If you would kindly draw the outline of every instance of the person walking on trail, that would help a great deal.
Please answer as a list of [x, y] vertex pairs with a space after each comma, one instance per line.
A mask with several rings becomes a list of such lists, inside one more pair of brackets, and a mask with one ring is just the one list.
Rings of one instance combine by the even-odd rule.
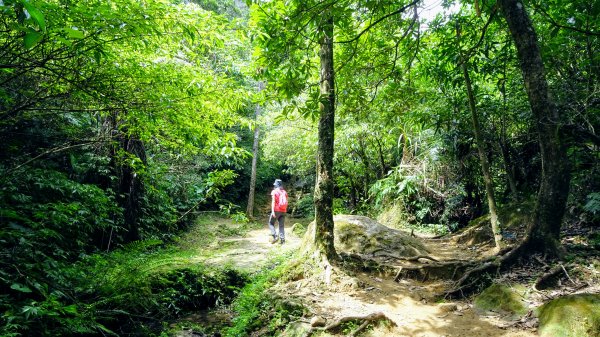
[[[272, 242], [270, 243], [275, 243], [279, 240], [282, 245], [285, 241], [285, 233], [284, 229], [285, 217], [287, 211], [288, 199], [287, 193], [283, 187], [282, 180], [276, 179], [273, 185], [275, 187], [271, 193], [272, 198], [271, 207], [271, 211], [269, 219], [269, 227], [271, 232], [272, 238]], [[279, 227], [279, 235], [277, 235], [275, 227], [275, 222], [278, 221]]]

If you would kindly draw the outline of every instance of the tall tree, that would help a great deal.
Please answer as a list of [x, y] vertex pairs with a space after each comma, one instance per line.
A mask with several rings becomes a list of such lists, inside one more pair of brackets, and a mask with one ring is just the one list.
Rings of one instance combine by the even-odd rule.
[[[266, 69], [265, 76], [279, 83], [275, 86], [280, 94], [292, 99], [303, 93], [309, 95], [303, 107], [295, 101], [293, 108], [299, 110], [305, 116], [315, 117], [318, 105], [319, 128], [318, 133], [317, 175], [315, 190], [316, 232], [313, 240], [317, 248], [321, 250], [327, 258], [336, 258], [333, 241], [333, 194], [334, 190], [333, 169], [335, 112], [336, 108], [335, 89], [334, 44], [354, 46], [342, 66], [348, 65], [360, 49], [358, 44], [370, 38], [370, 33], [387, 19], [402, 13], [416, 4], [416, 0], [399, 8], [396, 1], [382, 0], [365, 3], [353, 1], [273, 1], [255, 4], [254, 16], [261, 31], [257, 32], [257, 41], [262, 48], [262, 56], [259, 60]], [[310, 90], [315, 87], [306, 86], [313, 77], [313, 68], [314, 49], [319, 46], [319, 90]], [[340, 37], [338, 41], [334, 41], [334, 26], [339, 27], [335, 35]], [[393, 65], [391, 72], [396, 71]]]
[[337, 255], [333, 243], [334, 234], [333, 209], [333, 189], [334, 185], [333, 172], [334, 142], [335, 108], [335, 81], [333, 51], [334, 26], [332, 9], [328, 8], [323, 11], [318, 24], [319, 42], [320, 50], [319, 54], [320, 64], [320, 92], [319, 107], [320, 117], [318, 127], [318, 136], [317, 167], [316, 185], [314, 194], [315, 206], [315, 219], [317, 226], [314, 239], [315, 246], [324, 253], [328, 259], [335, 259]]
[[570, 175], [567, 156], [561, 133], [562, 117], [554, 103], [549, 96], [547, 80], [535, 29], [522, 2], [518, 0], [500, 0], [499, 5], [507, 23], [516, 47], [526, 89], [537, 130], [542, 160], [542, 171], [539, 190], [533, 218], [529, 229], [526, 243], [529, 248], [554, 256], [560, 255], [560, 230], [568, 196]]
[[[257, 162], [258, 156], [260, 127], [259, 129], [259, 119], [261, 108], [260, 103], [256, 103], [255, 110], [255, 118], [254, 131], [252, 153], [252, 160], [251, 175], [248, 200], [246, 214], [248, 218], [253, 218], [254, 203], [256, 182]], [[260, 82], [256, 85], [259, 92], [264, 89], [264, 83]]]
[[[468, 57], [461, 51], [459, 51], [460, 57], [461, 68], [463, 75], [467, 92], [467, 97], [471, 114], [471, 119], [482, 172], [484, 181], [490, 215], [490, 219], [492, 231], [496, 248], [499, 252], [502, 247], [502, 237], [500, 225], [498, 218], [496, 203], [496, 199], [494, 195], [494, 188], [490, 170], [490, 165], [487, 156], [486, 145], [483, 139], [482, 132], [473, 89], [468, 67]], [[460, 25], [457, 23], [457, 36], [460, 50]]]

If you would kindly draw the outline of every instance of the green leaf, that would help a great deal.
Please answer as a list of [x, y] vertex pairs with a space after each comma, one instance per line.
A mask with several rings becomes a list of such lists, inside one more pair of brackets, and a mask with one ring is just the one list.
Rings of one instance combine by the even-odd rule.
[[25, 34], [24, 39], [24, 44], [25, 48], [29, 49], [33, 47], [43, 39], [43, 34], [36, 31], [30, 30]]
[[81, 39], [85, 36], [83, 32], [79, 30], [71, 28], [64, 28], [63, 30], [67, 33], [67, 37], [77, 39]]
[[38, 26], [44, 33], [46, 30], [46, 26], [44, 16], [39, 10], [30, 3], [27, 1], [23, 1], [23, 5], [31, 17]]
[[30, 288], [25, 285], [19, 284], [21, 283], [14, 283], [11, 285], [11, 289], [19, 291], [25, 293], [31, 293], [32, 291]]
[[39, 312], [39, 310], [37, 307], [29, 306], [24, 306], [22, 309], [22, 313], [24, 313], [26, 318], [27, 319], [28, 319], [33, 316], [38, 316]]
[[96, 62], [97, 63], [99, 64], [100, 63], [102, 58], [102, 54], [100, 50], [96, 49], [93, 51], [93, 55]]
[[71, 304], [73, 305], [66, 306], [61, 309], [66, 313], [73, 314], [73, 315], [77, 314], [77, 306], [75, 304]]

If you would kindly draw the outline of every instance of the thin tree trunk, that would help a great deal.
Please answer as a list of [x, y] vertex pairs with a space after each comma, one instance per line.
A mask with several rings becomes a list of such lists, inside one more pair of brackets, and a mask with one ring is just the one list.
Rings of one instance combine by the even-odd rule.
[[[253, 147], [253, 151], [251, 175], [248, 200], [246, 214], [248, 218], [253, 219], [254, 201], [255, 197], [256, 175], [258, 153], [259, 143], [259, 126], [258, 121], [261, 109], [260, 104], [257, 103], [255, 110], [255, 121], [254, 132]], [[258, 91], [260, 92], [263, 88], [264, 84], [260, 81], [258, 84]]]
[[110, 155], [111, 159], [111, 166], [115, 175], [118, 179], [115, 187], [117, 192], [116, 197], [117, 204], [123, 209], [122, 217], [123, 215], [124, 226], [127, 231], [124, 235], [124, 242], [130, 242], [140, 240], [139, 220], [141, 213], [141, 202], [144, 192], [144, 188], [143, 183], [140, 179], [135, 170], [129, 163], [132, 160], [124, 160], [122, 151], [127, 155], [140, 159], [145, 166], [147, 162], [145, 147], [142, 141], [127, 132], [126, 128], [121, 128], [118, 124], [118, 111], [112, 111], [107, 118], [105, 123], [112, 136], [116, 141], [113, 143]]
[[334, 133], [335, 107], [334, 75], [333, 58], [333, 18], [330, 7], [322, 13], [319, 30], [322, 35], [320, 39], [320, 102], [319, 106], [320, 116], [318, 127], [318, 139], [316, 185], [314, 195], [316, 231], [313, 241], [317, 249], [324, 253], [328, 260], [336, 260], [337, 256], [334, 246], [334, 226], [332, 209], [333, 205], [333, 192], [334, 188], [333, 175]]
[[[518, 200], [518, 190], [516, 182], [515, 173], [515, 168], [512, 162], [510, 155], [509, 149], [505, 139], [499, 140], [499, 145], [502, 156], [506, 174], [507, 179], [511, 193], [512, 200]], [[503, 134], [501, 137], [504, 138]]]
[[499, 143], [500, 149], [502, 156], [506, 174], [509, 187], [511, 192], [511, 196], [514, 201], [518, 200], [518, 190], [516, 182], [516, 178], [515, 167], [511, 159], [508, 141], [507, 143], [506, 116], [508, 115], [506, 85], [506, 62], [504, 62], [503, 75], [504, 80], [501, 86], [501, 92], [503, 99], [503, 109], [505, 113], [503, 114], [501, 122], [501, 131], [499, 137]]
[[[469, 105], [471, 113], [471, 118], [475, 136], [485, 187], [490, 215], [490, 220], [496, 248], [499, 252], [502, 247], [502, 235], [497, 213], [497, 209], [495, 200], [493, 183], [490, 171], [489, 163], [486, 154], [486, 146], [481, 133], [481, 128], [471, 81], [467, 65], [467, 59], [461, 55], [461, 66], [466, 86]], [[457, 28], [457, 35], [460, 39], [460, 28]]]
[[[141, 239], [139, 228], [139, 222], [141, 214], [141, 200], [144, 193], [143, 184], [132, 166], [126, 164], [119, 164], [120, 170], [120, 174], [119, 195], [121, 195], [120, 202], [124, 210], [124, 217], [125, 225], [128, 231], [125, 237], [127, 242], [136, 241]], [[126, 136], [124, 134], [119, 146], [127, 152], [140, 159], [145, 166], [146, 163], [146, 154], [144, 145], [142, 141], [132, 136]]]
[[549, 95], [545, 71], [537, 41], [535, 30], [522, 3], [517, 0], [499, 0], [499, 5], [503, 13], [516, 46], [526, 89], [538, 134], [542, 160], [542, 171], [539, 190], [533, 218], [527, 236], [527, 243], [530, 249], [542, 252], [552, 256], [559, 256], [561, 252], [560, 245], [560, 235], [561, 223], [564, 215], [569, 189], [570, 174], [566, 150], [561, 138], [561, 117]]
[[379, 179], [385, 177], [388, 168], [384, 158], [383, 147], [379, 138], [375, 136], [375, 139], [377, 146], [379, 157], [381, 167], [380, 170], [380, 174]]

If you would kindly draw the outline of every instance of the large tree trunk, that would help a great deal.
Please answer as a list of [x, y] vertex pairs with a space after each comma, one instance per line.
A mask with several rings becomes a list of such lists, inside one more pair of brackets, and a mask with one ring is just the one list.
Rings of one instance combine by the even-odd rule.
[[[261, 106], [257, 103], [255, 110], [255, 122], [254, 131], [253, 148], [253, 152], [251, 174], [248, 201], [247, 207], [246, 214], [248, 218], [253, 219], [254, 201], [255, 196], [256, 176], [257, 163], [259, 142], [259, 128], [258, 121], [260, 113]], [[264, 84], [260, 81], [258, 84], [258, 91], [260, 92], [263, 88]]]
[[465, 81], [470, 110], [471, 110], [472, 123], [473, 127], [479, 155], [481, 168], [482, 170], [490, 215], [490, 220], [496, 248], [499, 252], [502, 247], [502, 235], [497, 213], [497, 209], [495, 200], [493, 183], [490, 172], [489, 163], [486, 154], [486, 147], [481, 134], [481, 129], [479, 121], [478, 114], [476, 107], [474, 94], [472, 89], [472, 85], [467, 66], [466, 60], [463, 57], [462, 64], [462, 70]]
[[318, 127], [318, 144], [316, 182], [314, 196], [316, 229], [313, 241], [316, 247], [330, 260], [336, 260], [337, 256], [334, 246], [334, 225], [332, 212], [334, 183], [333, 177], [335, 97], [334, 82], [333, 51], [333, 18], [330, 7], [321, 14], [319, 28], [321, 33], [320, 42], [320, 102], [319, 106], [320, 116]]
[[522, 3], [517, 0], [499, 0], [499, 4], [507, 23], [517, 49], [526, 89], [537, 129], [539, 139], [542, 161], [542, 173], [537, 200], [531, 225], [528, 232], [527, 241], [529, 248], [554, 256], [558, 256], [560, 252], [560, 230], [568, 196], [570, 175], [565, 147], [561, 138], [561, 117], [549, 96], [545, 72], [534, 28]]

